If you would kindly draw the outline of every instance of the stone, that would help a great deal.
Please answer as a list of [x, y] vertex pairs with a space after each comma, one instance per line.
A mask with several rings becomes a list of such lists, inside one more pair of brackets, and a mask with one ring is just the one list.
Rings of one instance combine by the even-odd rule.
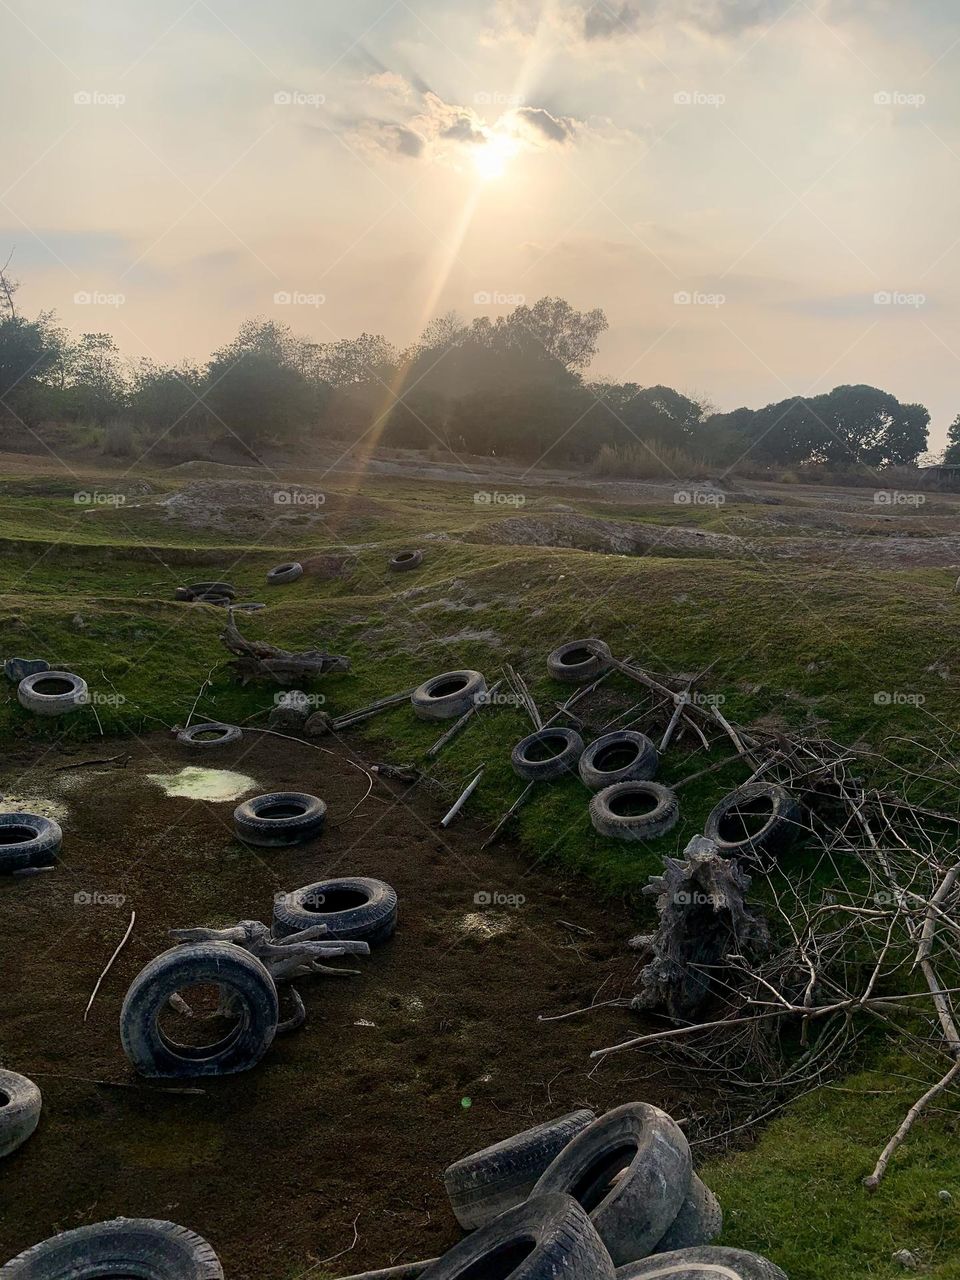
[[4, 674], [12, 681], [18, 684], [27, 676], [51, 670], [50, 664], [42, 659], [30, 659], [15, 657], [11, 657], [4, 662]]

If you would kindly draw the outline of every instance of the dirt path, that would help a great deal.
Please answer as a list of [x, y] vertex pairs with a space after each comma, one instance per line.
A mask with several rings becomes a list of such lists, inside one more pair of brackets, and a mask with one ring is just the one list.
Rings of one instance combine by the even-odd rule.
[[[590, 1077], [589, 1049], [633, 1032], [638, 1023], [622, 1008], [561, 1022], [537, 1023], [537, 1016], [588, 1004], [602, 984], [604, 998], [630, 989], [633, 961], [623, 944], [632, 923], [616, 906], [598, 904], [579, 883], [560, 884], [539, 869], [526, 874], [509, 848], [480, 854], [481, 835], [467, 824], [439, 834], [439, 806], [420, 793], [399, 804], [383, 785], [353, 814], [367, 779], [339, 759], [259, 734], [199, 762], [161, 736], [82, 747], [75, 759], [133, 752], [127, 769], [52, 771], [69, 758], [53, 752], [36, 765], [7, 760], [0, 783], [3, 793], [59, 806], [65, 834], [63, 865], [47, 877], [0, 880], [0, 960], [5, 978], [0, 1015], [0, 1061], [36, 1079], [45, 1096], [38, 1134], [4, 1163], [0, 1203], [0, 1260], [61, 1229], [118, 1215], [168, 1217], [198, 1231], [213, 1243], [231, 1280], [292, 1280], [328, 1256], [357, 1245], [323, 1270], [339, 1274], [437, 1253], [459, 1237], [439, 1179], [445, 1164], [468, 1151], [581, 1104], [600, 1109], [639, 1096], [684, 1114], [676, 1083], [655, 1076], [651, 1062], [626, 1055]], [[273, 895], [335, 872], [382, 876], [400, 893], [400, 924], [394, 940], [360, 963], [362, 977], [315, 979], [300, 986], [310, 1015], [306, 1030], [277, 1041], [260, 1067], [244, 1076], [199, 1081], [199, 1095], [166, 1094], [134, 1077], [119, 1046], [118, 1015], [127, 986], [143, 965], [167, 946], [169, 928], [269, 917]], [[234, 841], [230, 821], [235, 801], [211, 803], [173, 797], [147, 778], [197, 764], [236, 770], [253, 778], [256, 793], [291, 787], [318, 793], [329, 803], [329, 827], [321, 840], [290, 851], [249, 851]], [[136, 932], [105, 983], [86, 1025], [82, 1013], [98, 974], [127, 926], [131, 909], [137, 912]], [[522, 906], [486, 906], [474, 897], [480, 893], [523, 895]], [[571, 934], [558, 918], [593, 931]]]

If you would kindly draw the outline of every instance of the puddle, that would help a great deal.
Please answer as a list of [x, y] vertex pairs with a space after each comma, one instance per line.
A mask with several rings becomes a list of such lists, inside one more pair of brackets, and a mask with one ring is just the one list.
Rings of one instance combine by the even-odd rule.
[[32, 795], [19, 794], [9, 795], [4, 793], [0, 807], [0, 812], [8, 813], [15, 812], [27, 813], [61, 822], [65, 820], [68, 814], [67, 806]]
[[193, 766], [188, 766], [175, 773], [167, 774], [147, 774], [148, 780], [160, 786], [168, 796], [193, 799], [224, 802], [234, 800], [258, 788], [258, 784], [253, 778], [236, 772]]

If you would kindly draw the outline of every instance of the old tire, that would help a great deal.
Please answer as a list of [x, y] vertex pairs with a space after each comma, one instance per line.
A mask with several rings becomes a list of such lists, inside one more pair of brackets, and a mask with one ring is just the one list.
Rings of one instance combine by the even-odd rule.
[[303, 568], [299, 562], [287, 562], [267, 571], [266, 582], [270, 585], [279, 585], [295, 581], [303, 576]]
[[421, 1280], [466, 1280], [470, 1277], [508, 1277], [512, 1280], [613, 1280], [614, 1270], [611, 1260], [589, 1218], [576, 1201], [568, 1195], [548, 1194], [534, 1197], [500, 1215], [457, 1244], [422, 1274]]
[[34, 1132], [39, 1121], [42, 1105], [41, 1091], [33, 1082], [23, 1075], [7, 1070], [0, 1070], [0, 1158], [7, 1156], [21, 1146]]
[[474, 705], [486, 692], [486, 680], [480, 672], [466, 669], [441, 674], [426, 681], [411, 694], [411, 705], [418, 718], [430, 720], [443, 720], [459, 717]]
[[654, 1254], [708, 1245], [720, 1235], [723, 1223], [722, 1209], [716, 1197], [697, 1175], [693, 1174], [688, 1192], [674, 1221], [654, 1249]]
[[206, 722], [193, 725], [178, 732], [177, 742], [190, 748], [207, 750], [233, 744], [241, 740], [242, 732], [239, 727], [219, 722]]
[[56, 821], [44, 817], [17, 812], [0, 814], [0, 873], [7, 873], [35, 866], [48, 866], [54, 863], [62, 845], [62, 830]]
[[41, 716], [59, 716], [76, 710], [89, 702], [88, 686], [84, 680], [72, 673], [61, 671], [46, 671], [27, 676], [19, 684], [17, 694], [18, 700], [25, 709]]
[[541, 1175], [569, 1141], [597, 1118], [591, 1110], [581, 1109], [529, 1129], [460, 1159], [446, 1169], [443, 1178], [448, 1198], [459, 1223], [465, 1230], [472, 1230], [527, 1199]]
[[590, 801], [590, 817], [596, 831], [605, 837], [633, 841], [644, 841], [658, 838], [671, 830], [679, 819], [679, 806], [674, 791], [653, 781], [635, 781], [614, 784], [595, 794]]
[[604, 735], [588, 745], [580, 757], [579, 766], [580, 777], [586, 786], [592, 790], [597, 791], [619, 782], [650, 780], [655, 776], [659, 762], [659, 754], [653, 742], [644, 734], [628, 730], [622, 730]]
[[365, 941], [372, 945], [384, 941], [394, 933], [397, 921], [398, 901], [396, 891], [383, 881], [365, 877], [345, 877], [324, 880], [277, 897], [274, 901], [273, 935], [279, 938], [321, 924], [328, 927], [321, 941], [331, 941], [339, 939]]
[[185, 590], [188, 594], [186, 598], [191, 599], [201, 598], [210, 595], [227, 597], [234, 600], [238, 592], [233, 585], [225, 582], [215, 581], [206, 581], [192, 584], [177, 590]]
[[205, 1240], [191, 1231], [167, 1221], [117, 1218], [111, 1221], [93, 1224], [59, 1234], [20, 1254], [0, 1269], [0, 1280], [92, 1280], [112, 1276], [135, 1277], [139, 1280], [223, 1280], [223, 1271], [214, 1250]]
[[705, 823], [704, 835], [716, 843], [720, 856], [755, 858], [762, 855], [774, 855], [786, 849], [799, 831], [802, 820], [801, 808], [788, 791], [774, 783], [759, 781], [741, 787], [725, 796], [712, 810]]
[[[233, 1074], [250, 1069], [260, 1061], [274, 1039], [279, 1019], [279, 1005], [275, 983], [262, 962], [233, 944], [212, 942], [177, 946], [163, 953], [150, 962], [133, 981], [124, 1000], [120, 1018], [121, 1041], [129, 1061], [141, 1075], [154, 1078], [175, 1078]], [[227, 989], [239, 1007], [232, 1029], [218, 1042], [204, 1046], [184, 1045], [172, 1040], [163, 1030], [160, 1020], [171, 995], [182, 988], [202, 983], [215, 983]]]
[[553, 678], [570, 683], [586, 683], [596, 679], [609, 668], [612, 655], [606, 643], [596, 637], [564, 643], [549, 654], [547, 660], [548, 671]]
[[689, 1143], [675, 1122], [660, 1109], [643, 1103], [631, 1103], [613, 1109], [582, 1131], [561, 1151], [536, 1184], [531, 1196], [560, 1191], [575, 1197], [589, 1215], [616, 1266], [647, 1256], [676, 1218], [689, 1188], [692, 1170]]
[[617, 1268], [615, 1280], [788, 1280], [786, 1274], [776, 1265], [760, 1255], [751, 1252], [725, 1247], [698, 1247], [657, 1254]]
[[234, 826], [237, 837], [244, 843], [264, 847], [283, 847], [304, 842], [320, 836], [325, 823], [327, 805], [320, 798], [304, 793], [268, 793], [250, 799], [237, 806], [234, 812]]
[[412, 570], [420, 566], [423, 560], [423, 550], [404, 550], [397, 553], [389, 562], [389, 569], [394, 572], [403, 572]]
[[575, 772], [584, 747], [583, 739], [574, 729], [563, 727], [551, 727], [536, 731], [520, 741], [512, 750], [511, 763], [515, 773], [525, 781], [551, 781]]

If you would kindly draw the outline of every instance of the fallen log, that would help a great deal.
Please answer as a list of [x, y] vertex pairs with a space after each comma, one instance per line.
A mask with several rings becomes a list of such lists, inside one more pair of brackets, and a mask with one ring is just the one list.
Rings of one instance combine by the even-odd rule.
[[234, 657], [233, 668], [244, 685], [252, 679], [271, 679], [281, 685], [293, 685], [309, 678], [333, 672], [341, 672], [350, 670], [350, 660], [346, 656], [330, 654], [317, 650], [309, 650], [296, 653], [284, 650], [264, 642], [247, 640], [238, 632], [232, 608], [228, 612], [228, 621], [220, 638], [225, 647]]

